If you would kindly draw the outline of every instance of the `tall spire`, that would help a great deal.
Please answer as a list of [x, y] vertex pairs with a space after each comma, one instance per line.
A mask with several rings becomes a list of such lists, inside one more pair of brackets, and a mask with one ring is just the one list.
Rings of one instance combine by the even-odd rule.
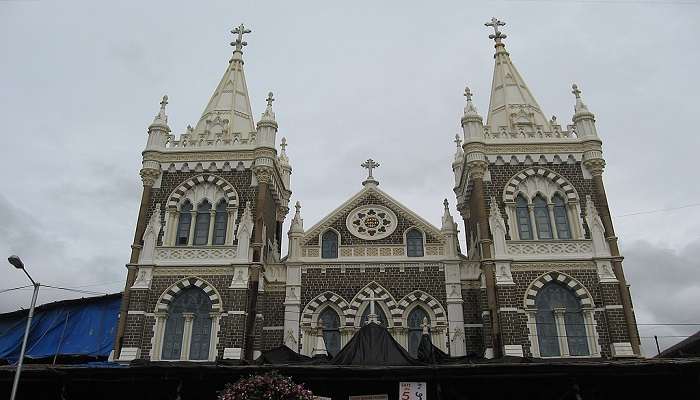
[[494, 28], [494, 33], [488, 36], [495, 41], [495, 63], [490, 101], [487, 120], [487, 125], [494, 136], [505, 134], [511, 137], [537, 137], [552, 131], [551, 126], [521, 75], [513, 64], [502, 40], [507, 37], [498, 28], [506, 25], [506, 23], [495, 18], [484, 25]]
[[233, 143], [254, 137], [256, 132], [243, 66], [243, 47], [248, 44], [243, 39], [243, 35], [253, 32], [242, 24], [230, 31], [235, 35], [235, 40], [231, 44], [234, 48], [233, 54], [228, 66], [202, 114], [201, 118], [191, 133], [192, 139], [204, 138], [211, 140], [215, 140], [221, 137], [232, 140]]

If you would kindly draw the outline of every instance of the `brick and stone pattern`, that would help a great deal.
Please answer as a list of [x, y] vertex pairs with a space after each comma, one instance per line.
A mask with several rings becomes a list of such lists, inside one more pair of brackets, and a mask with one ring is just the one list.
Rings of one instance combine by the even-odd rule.
[[315, 297], [327, 291], [331, 291], [343, 297], [347, 303], [351, 302], [357, 293], [371, 282], [376, 282], [389, 292], [397, 302], [407, 295], [415, 290], [421, 290], [434, 297], [446, 311], [446, 298], [444, 273], [438, 265], [432, 264], [423, 267], [415, 266], [405, 266], [402, 273], [400, 266], [387, 266], [383, 268], [375, 266], [369, 266], [363, 269], [355, 266], [346, 268], [344, 273], [339, 266], [327, 267], [323, 273], [321, 267], [307, 266], [305, 272], [302, 273], [302, 309]]
[[[372, 194], [369, 194], [359, 202], [353, 208], [365, 205], [370, 205], [375, 204], [382, 205], [390, 209], [397, 215], [398, 223], [394, 232], [385, 238], [377, 240], [367, 240], [359, 238], [355, 236], [346, 229], [346, 219], [350, 211], [337, 216], [330, 226], [340, 233], [340, 244], [344, 246], [351, 245], [360, 245], [364, 246], [381, 245], [399, 245], [404, 244], [404, 232], [415, 224], [402, 216], [400, 212], [380, 197]], [[432, 235], [428, 232], [424, 232], [425, 238], [427, 244], [436, 244], [441, 243], [440, 238]], [[307, 239], [303, 244], [305, 246], [319, 246], [319, 240], [318, 235]]]

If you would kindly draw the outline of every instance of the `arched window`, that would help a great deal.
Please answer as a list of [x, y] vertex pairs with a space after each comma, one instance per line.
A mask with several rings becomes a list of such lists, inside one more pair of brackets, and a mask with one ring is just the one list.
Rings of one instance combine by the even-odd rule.
[[195, 224], [194, 241], [194, 245], [206, 245], [208, 242], [209, 230], [211, 215], [211, 204], [205, 199], [197, 208], [197, 215]]
[[322, 236], [322, 258], [338, 258], [338, 236], [336, 232], [332, 230], [325, 231]]
[[538, 239], [552, 239], [552, 230], [550, 220], [549, 212], [547, 202], [544, 198], [537, 194], [533, 200], [534, 211], [534, 215], [537, 229]]
[[[377, 317], [377, 320], [382, 327], [389, 328], [388, 321], [386, 315], [383, 310], [379, 305], [375, 303], [374, 311]], [[369, 315], [371, 310], [370, 304], [367, 304], [362, 314], [361, 319], [361, 327], [368, 323], [369, 319]]]
[[516, 215], [519, 237], [522, 240], [529, 240], [533, 239], [528, 203], [526, 199], [522, 195], [518, 195], [515, 202], [516, 204]]
[[554, 217], [557, 235], [559, 239], [571, 239], [572, 236], [568, 219], [566, 207], [565, 202], [562, 197], [558, 193], [553, 197], [554, 211]]
[[424, 255], [423, 240], [423, 236], [422, 232], [415, 228], [410, 230], [406, 233], [407, 251], [407, 257], [421, 257]]
[[214, 226], [213, 239], [212, 243], [215, 245], [221, 245], [225, 244], [227, 223], [228, 222], [227, 203], [223, 198], [216, 206], [215, 219]]
[[[179, 292], [168, 308], [168, 316], [166, 322], [163, 339], [161, 360], [207, 360], [209, 356], [209, 347], [211, 334], [212, 320], [210, 314], [213, 305], [208, 295], [201, 289], [197, 287], [189, 287]], [[190, 338], [184, 342], [183, 338]]]
[[192, 221], [192, 213], [193, 206], [187, 199], [180, 208], [180, 212], [177, 231], [176, 245], [182, 246], [188, 244], [191, 223]]
[[330, 356], [336, 355], [340, 349], [340, 319], [338, 313], [331, 307], [325, 307], [319, 315], [319, 324], [321, 327], [326, 350]]
[[422, 334], [422, 327], [424, 322], [430, 325], [430, 320], [426, 311], [421, 306], [417, 306], [409, 313], [407, 322], [408, 328], [408, 352], [414, 357], [416, 357]]
[[587, 332], [579, 300], [570, 289], [558, 283], [550, 282], [543, 286], [535, 298], [537, 331], [540, 356], [544, 357], [573, 356], [585, 356], [590, 355], [590, 350], [588, 345]]

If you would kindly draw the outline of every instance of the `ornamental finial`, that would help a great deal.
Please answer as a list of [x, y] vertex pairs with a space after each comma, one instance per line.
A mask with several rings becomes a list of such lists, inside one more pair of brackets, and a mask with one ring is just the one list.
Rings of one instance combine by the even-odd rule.
[[296, 201], [295, 206], [294, 206], [296, 210], [297, 215], [298, 214], [300, 213], [301, 207], [300, 201]]
[[251, 30], [246, 28], [243, 23], [238, 26], [234, 28], [230, 33], [237, 35], [236, 39], [232, 43], [231, 41], [231, 46], [235, 46], [235, 51], [242, 52], [242, 48], [247, 45], [247, 42], [243, 41], [243, 35], [252, 32]]
[[457, 147], [459, 148], [461, 147], [461, 143], [462, 141], [458, 133], [457, 135], [456, 133], [454, 142], [455, 142]]
[[266, 97], [267, 106], [271, 108], [272, 106], [272, 104], [275, 100], [273, 96], [273, 92], [270, 91], [268, 94], [267, 99]]
[[168, 96], [166, 95], [164, 95], [161, 102], [160, 101], [161, 110], [165, 110], [166, 107], [168, 103]]
[[466, 85], [464, 95], [466, 98], [468, 102], [472, 101], [472, 97], [473, 95], [469, 87], [467, 86]]
[[361, 164], [361, 168], [362, 167], [368, 170], [368, 175], [367, 179], [363, 182], [363, 185], [366, 185], [368, 183], [378, 184], [378, 183], [374, 178], [372, 174], [373, 169], [374, 169], [380, 166], [380, 164], [372, 159], [371, 158]]
[[507, 36], [501, 32], [498, 28], [501, 26], [505, 26], [506, 24], [505, 22], [501, 21], [494, 17], [492, 17], [491, 21], [484, 24], [487, 26], [494, 28], [494, 34], [489, 35], [489, 39], [494, 39], [496, 43], [501, 43], [501, 39], [505, 39]]
[[580, 99], [582, 97], [580, 96], [582, 92], [581, 91], [578, 87], [578, 85], [574, 83], [573, 85], [572, 83], [572, 93], [575, 95], [576, 99]]

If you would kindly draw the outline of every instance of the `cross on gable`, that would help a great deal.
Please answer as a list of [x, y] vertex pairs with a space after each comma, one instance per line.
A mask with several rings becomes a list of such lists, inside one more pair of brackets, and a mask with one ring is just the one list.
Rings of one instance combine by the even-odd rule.
[[364, 183], [363, 184], [367, 182], [376, 182], [373, 177], [372, 173], [373, 169], [374, 169], [380, 166], [381, 165], [370, 158], [368, 160], [361, 164], [361, 168], [362, 167], [368, 170], [368, 176]]
[[247, 42], [243, 41], [243, 35], [252, 32], [251, 30], [246, 28], [243, 23], [233, 29], [230, 33], [237, 35], [236, 39], [230, 44], [235, 47], [235, 51], [242, 51], [242, 47], [247, 45]]
[[484, 24], [487, 26], [494, 28], [494, 34], [489, 35], [489, 39], [493, 39], [497, 42], [495, 43], [500, 43], [501, 39], [503, 39], [507, 37], [506, 35], [501, 32], [498, 28], [501, 26], [505, 26], [506, 24], [505, 22], [501, 21], [494, 17], [492, 17], [491, 21]]

